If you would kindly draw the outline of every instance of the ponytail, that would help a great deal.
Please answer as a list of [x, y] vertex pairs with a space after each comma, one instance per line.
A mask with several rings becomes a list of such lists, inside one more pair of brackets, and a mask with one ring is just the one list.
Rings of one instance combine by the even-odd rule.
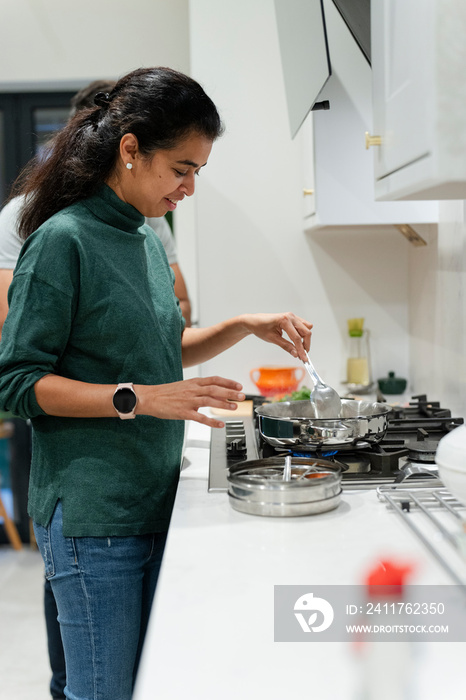
[[214, 140], [221, 135], [223, 128], [215, 105], [197, 82], [183, 74], [167, 68], [138, 69], [120, 79], [110, 93], [99, 93], [94, 97], [95, 106], [79, 111], [52, 140], [44, 155], [31, 161], [15, 183], [12, 196], [23, 195], [26, 199], [19, 218], [19, 234], [24, 240], [52, 215], [77, 201], [90, 196], [109, 178], [116, 166], [121, 138], [128, 132], [136, 136], [141, 154], [150, 158], [157, 150], [173, 148], [190, 133], [194, 132]]

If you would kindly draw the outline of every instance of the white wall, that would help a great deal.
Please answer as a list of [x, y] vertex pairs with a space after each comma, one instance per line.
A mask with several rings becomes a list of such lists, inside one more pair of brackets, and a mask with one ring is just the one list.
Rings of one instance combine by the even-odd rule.
[[410, 286], [409, 290], [411, 375], [415, 391], [426, 393], [433, 400], [439, 400], [450, 408], [454, 414], [466, 417], [466, 220], [465, 201], [443, 201], [440, 205], [440, 222], [438, 236], [432, 239], [428, 247], [411, 251], [409, 260]]
[[[189, 72], [191, 43], [192, 75], [201, 81], [218, 105], [227, 126], [226, 136], [215, 146], [208, 166], [202, 173], [194, 200], [184, 203], [177, 215], [180, 260], [202, 325], [245, 311], [292, 310], [314, 321], [313, 358], [320, 373], [335, 386], [344, 377], [346, 318], [363, 315], [372, 333], [374, 376], [382, 376], [391, 369], [409, 378], [412, 392], [423, 392], [450, 405], [459, 415], [466, 415], [466, 220], [463, 202], [443, 202], [438, 236], [430, 235], [427, 248], [413, 248], [400, 236], [357, 231], [308, 235], [302, 234], [298, 144], [290, 141], [272, 0], [235, 0], [234, 4], [208, 0], [134, 0], [129, 4], [120, 0], [80, 0], [2, 0], [0, 11], [0, 90], [74, 88], [98, 77], [115, 77], [141, 65], [165, 64]], [[280, 350], [251, 338], [204, 367], [203, 374], [214, 372], [238, 378], [250, 391], [249, 370], [264, 363], [288, 364], [288, 357]]]
[[[345, 376], [346, 352], [346, 319], [355, 316], [364, 316], [372, 334], [372, 352], [375, 377], [384, 376], [391, 369], [402, 377], [408, 373], [408, 243], [398, 234], [378, 234], [362, 230], [304, 235], [301, 218], [302, 197], [298, 145], [290, 140], [273, 0], [237, 0], [219, 5], [215, 0], [190, 0], [191, 62], [193, 78], [199, 79], [219, 107], [227, 128], [226, 134], [214, 147], [208, 166], [202, 171], [194, 201], [198, 247], [198, 295], [201, 325], [207, 325], [246, 311], [292, 311], [314, 322], [312, 356], [318, 370], [327, 381], [337, 386]], [[241, 380], [249, 392], [255, 389], [249, 379], [249, 370], [263, 364], [296, 364], [282, 350], [253, 338], [248, 339], [204, 366], [203, 374], [221, 374]]]
[[84, 85], [92, 79], [117, 77], [139, 67], [162, 64], [187, 72], [189, 68], [188, 0], [98, 0], [1, 0], [0, 9], [0, 91], [21, 89], [72, 88]]

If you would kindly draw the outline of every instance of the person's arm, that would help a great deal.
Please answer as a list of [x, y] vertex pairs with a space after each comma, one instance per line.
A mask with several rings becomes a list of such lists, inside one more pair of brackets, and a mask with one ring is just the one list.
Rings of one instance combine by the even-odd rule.
[[[278, 345], [295, 357], [306, 360], [305, 351], [309, 350], [312, 324], [290, 313], [276, 314], [245, 314], [205, 329], [185, 329], [182, 340], [183, 364], [196, 364], [217, 355], [250, 334]], [[139, 400], [134, 413], [167, 419], [194, 420], [213, 427], [223, 427], [223, 422], [206, 416], [198, 412], [201, 407], [211, 407], [235, 410], [237, 406], [235, 402], [245, 400], [241, 385], [234, 381], [219, 377], [208, 377], [158, 385], [134, 385]], [[46, 414], [69, 417], [115, 417], [112, 398], [117, 385], [98, 385], [81, 382], [49, 374], [39, 379], [35, 384], [35, 396], [40, 407]], [[289, 340], [282, 336], [285, 332]]]
[[16, 197], [8, 202], [3, 208], [0, 213], [0, 339], [4, 322], [8, 312], [8, 301], [7, 296], [9, 287], [13, 277], [13, 272], [21, 249], [22, 243], [17, 231], [18, 225], [18, 218], [23, 202], [23, 197]]
[[[183, 367], [189, 367], [207, 361], [234, 345], [247, 336], [253, 334], [265, 341], [273, 343], [281, 347], [295, 357], [307, 362], [305, 351], [309, 351], [312, 324], [290, 312], [278, 314], [244, 314], [207, 328], [185, 328], [182, 339], [182, 349]], [[289, 340], [284, 337], [284, 333], [288, 336]]]
[[170, 265], [175, 275], [174, 292], [180, 304], [181, 311], [186, 323], [186, 327], [191, 327], [191, 305], [185, 281], [178, 263], [174, 263]]
[[146, 222], [156, 234], [162, 243], [169, 263], [174, 273], [175, 277], [174, 292], [180, 304], [181, 311], [186, 323], [186, 327], [191, 327], [191, 305], [185, 281], [178, 263], [176, 246], [174, 238], [167, 220], [165, 217], [153, 217], [151, 218], [146, 218]]
[[[224, 422], [206, 416], [198, 411], [201, 407], [212, 407], [233, 410], [237, 408], [236, 401], [245, 400], [245, 395], [241, 392], [242, 386], [235, 381], [219, 377], [198, 378], [160, 385], [133, 385], [138, 401], [135, 410], [136, 415], [148, 415], [163, 419], [192, 420], [214, 427], [224, 427]], [[92, 384], [65, 378], [57, 375], [50, 374], [42, 377], [34, 385], [36, 399], [39, 406], [47, 415], [76, 418], [88, 418], [118, 417], [111, 401], [117, 385]]]
[[2, 330], [8, 311], [8, 298], [7, 298], [9, 286], [10, 286], [13, 276], [13, 269], [0, 269], [0, 340]]
[[[188, 366], [200, 363], [217, 355], [251, 334], [278, 345], [295, 357], [306, 360], [305, 351], [309, 350], [312, 324], [290, 313], [276, 314], [245, 314], [205, 329], [184, 329], [182, 341], [183, 365]], [[134, 385], [139, 400], [134, 413], [167, 419], [194, 420], [213, 427], [223, 427], [223, 422], [210, 418], [198, 412], [201, 407], [212, 407], [234, 410], [238, 405], [234, 402], [245, 400], [241, 385], [234, 381], [220, 377], [208, 377], [158, 385]], [[105, 385], [89, 384], [50, 374], [39, 379], [34, 386], [37, 403], [46, 414], [69, 417], [115, 417], [112, 398], [117, 385]]]

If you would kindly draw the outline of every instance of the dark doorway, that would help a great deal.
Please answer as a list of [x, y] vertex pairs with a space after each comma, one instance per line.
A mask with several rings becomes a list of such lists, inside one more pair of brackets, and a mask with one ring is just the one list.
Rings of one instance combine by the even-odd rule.
[[69, 116], [70, 100], [75, 92], [45, 93], [0, 93], [0, 208], [8, 196], [12, 184], [21, 170], [32, 156], [39, 154], [44, 145], [53, 133], [64, 126]]

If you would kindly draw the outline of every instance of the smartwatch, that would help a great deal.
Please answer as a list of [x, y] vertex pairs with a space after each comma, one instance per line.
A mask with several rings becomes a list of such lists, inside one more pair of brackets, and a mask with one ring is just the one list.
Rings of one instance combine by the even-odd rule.
[[134, 411], [138, 401], [137, 396], [134, 390], [132, 383], [119, 383], [113, 395], [113, 405], [118, 415], [122, 419], [134, 419], [136, 415]]

